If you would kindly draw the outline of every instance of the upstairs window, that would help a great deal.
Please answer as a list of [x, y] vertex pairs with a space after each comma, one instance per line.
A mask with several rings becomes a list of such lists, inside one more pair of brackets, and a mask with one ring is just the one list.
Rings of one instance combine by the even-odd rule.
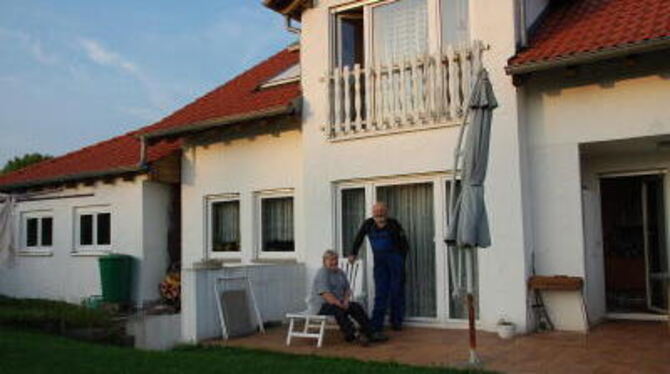
[[357, 8], [337, 13], [335, 17], [335, 65], [339, 67], [347, 66], [353, 68], [355, 64], [364, 65], [364, 25], [363, 7]]
[[[333, 37], [334, 67], [352, 67], [356, 64], [364, 66], [369, 63], [385, 65], [411, 59], [441, 50], [445, 50], [448, 45], [458, 46], [469, 41], [469, 0], [393, 0], [374, 2], [368, 5], [348, 6], [334, 10]], [[372, 54], [366, 58], [366, 51]], [[435, 18], [432, 14], [439, 14]]]
[[53, 244], [53, 218], [51, 212], [27, 212], [22, 214], [21, 225], [21, 248], [25, 251], [29, 251], [50, 250]]
[[442, 47], [444, 51], [448, 45], [459, 45], [468, 41], [469, 41], [469, 7], [468, 0], [440, 0], [441, 18], [441, 36]]
[[383, 3], [372, 8], [373, 40], [372, 48], [374, 61], [383, 65], [396, 64], [428, 53], [428, 15], [427, 0], [401, 0], [388, 3]]

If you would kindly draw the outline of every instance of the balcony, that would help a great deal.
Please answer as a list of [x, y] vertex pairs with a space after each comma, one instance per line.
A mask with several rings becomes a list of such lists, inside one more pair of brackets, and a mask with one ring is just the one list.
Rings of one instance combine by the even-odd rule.
[[426, 129], [454, 124], [462, 119], [472, 83], [477, 72], [482, 66], [483, 43], [476, 41], [460, 47], [449, 47], [443, 52], [385, 65], [378, 65], [362, 67], [358, 64], [334, 68], [328, 75], [329, 122], [324, 130], [330, 140], [334, 141], [406, 131]]

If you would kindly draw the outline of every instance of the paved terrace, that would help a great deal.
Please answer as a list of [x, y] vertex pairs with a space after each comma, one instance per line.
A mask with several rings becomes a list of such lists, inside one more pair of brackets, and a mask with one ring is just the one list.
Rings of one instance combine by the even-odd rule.
[[[560, 332], [542, 333], [518, 337], [509, 341], [502, 340], [493, 333], [478, 333], [479, 353], [484, 362], [484, 369], [509, 373], [567, 373], [571, 374], [588, 373], [670, 373], [670, 329], [667, 323], [657, 322], [610, 322], [594, 327], [588, 334]], [[285, 346], [286, 327], [269, 329], [266, 334], [234, 339], [227, 342], [217, 341], [213, 343], [291, 353], [392, 362], [424, 366], [462, 366], [467, 360], [467, 331], [418, 328], [407, 328], [400, 332], [389, 331], [390, 341], [365, 348], [343, 342], [338, 330], [330, 330], [321, 349], [314, 348], [313, 340], [295, 339], [291, 347]]]

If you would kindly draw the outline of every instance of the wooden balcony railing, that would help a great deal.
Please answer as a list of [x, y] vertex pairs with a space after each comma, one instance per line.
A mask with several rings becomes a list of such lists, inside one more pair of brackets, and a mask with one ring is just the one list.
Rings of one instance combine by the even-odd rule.
[[442, 124], [447, 124], [460, 120], [465, 111], [464, 107], [475, 75], [482, 65], [483, 43], [476, 41], [464, 47], [450, 47], [443, 53], [425, 56], [388, 65], [368, 66], [364, 68], [357, 64], [352, 69], [348, 66], [333, 69], [329, 75], [328, 83], [329, 109], [330, 118], [326, 131], [330, 139], [334, 140], [399, 131], [425, 128]]

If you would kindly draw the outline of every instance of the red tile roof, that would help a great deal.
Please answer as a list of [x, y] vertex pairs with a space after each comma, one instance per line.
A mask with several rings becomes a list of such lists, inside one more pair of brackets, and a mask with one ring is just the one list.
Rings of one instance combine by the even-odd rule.
[[508, 70], [527, 64], [533, 64], [574, 57], [584, 54], [592, 54], [600, 51], [625, 47], [646, 42], [669, 41], [670, 37], [670, 0], [565, 0], [555, 1], [552, 7], [538, 26], [537, 31], [531, 36], [529, 47], [512, 58], [509, 62]]
[[[0, 189], [51, 182], [81, 176], [82, 178], [129, 169], [136, 171], [140, 157], [140, 143], [138, 136], [161, 130], [177, 128], [200, 122], [233, 115], [241, 115], [289, 104], [300, 96], [300, 84], [295, 82], [259, 90], [258, 87], [264, 82], [297, 63], [299, 59], [299, 50], [285, 49], [226, 83], [154, 124], [140, 129], [28, 167], [5, 175], [0, 176]], [[148, 147], [147, 154], [147, 161], [152, 162], [167, 156], [180, 149], [181, 140], [162, 140]]]
[[291, 67], [299, 63], [299, 50], [288, 47], [233, 79], [151, 126], [143, 129], [141, 133], [164, 132], [168, 130], [195, 124], [200, 122], [264, 111], [273, 108], [291, 105], [293, 101], [301, 97], [300, 83], [296, 82], [260, 89], [260, 85]]

